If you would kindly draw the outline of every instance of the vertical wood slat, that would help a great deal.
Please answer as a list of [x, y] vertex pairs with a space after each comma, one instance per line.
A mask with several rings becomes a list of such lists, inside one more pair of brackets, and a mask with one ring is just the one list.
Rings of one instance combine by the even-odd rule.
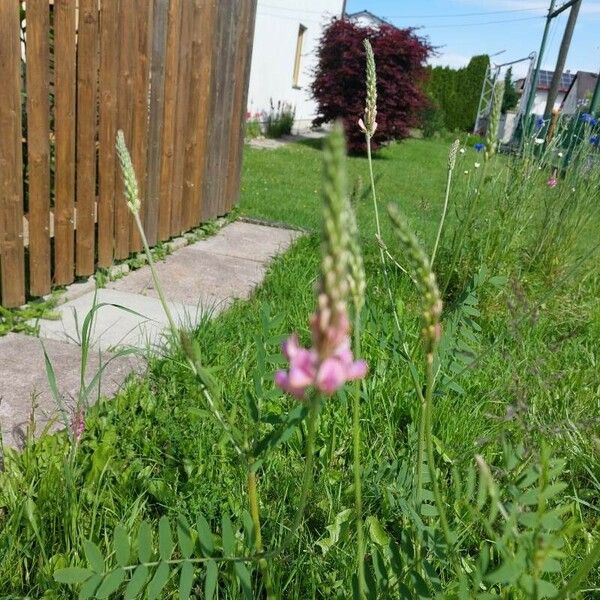
[[212, 73], [211, 64], [213, 58], [214, 34], [214, 21], [216, 10], [216, 0], [194, 0], [194, 20], [191, 63], [191, 81], [189, 95], [188, 125], [184, 144], [185, 148], [182, 200], [182, 222], [184, 229], [190, 229], [199, 225], [201, 218], [202, 189], [207, 143], [207, 131], [206, 127], [208, 118], [211, 78]]
[[0, 80], [7, 89], [0, 102], [0, 258], [1, 296], [3, 305], [9, 307], [17, 306], [24, 303], [25, 295], [23, 227], [22, 153], [21, 134], [21, 67], [19, 2], [0, 2]]
[[168, 239], [171, 235], [172, 181], [174, 166], [176, 119], [177, 112], [176, 108], [177, 104], [179, 42], [181, 29], [181, 0], [170, 0], [168, 15], [167, 46], [165, 61], [165, 80], [163, 118], [161, 141], [159, 188], [160, 200], [158, 210], [158, 237], [162, 240]]
[[[148, 125], [149, 97], [150, 55], [152, 12], [153, 3], [146, 0], [132, 0], [135, 17], [135, 34], [133, 52], [132, 77], [132, 127], [130, 152], [138, 183], [139, 195], [141, 202], [140, 215], [144, 223], [147, 207], [146, 202], [147, 176]], [[130, 219], [130, 252], [140, 251], [142, 247], [141, 237], [133, 219]]]
[[191, 0], [184, 0], [182, 4], [181, 31], [180, 35], [177, 95], [176, 120], [173, 159], [174, 163], [172, 185], [171, 210], [171, 235], [178, 235], [183, 231], [182, 220], [182, 198], [185, 155], [185, 147], [183, 142], [188, 125], [189, 97], [191, 62], [191, 46], [193, 23], [193, 6]]
[[55, 226], [54, 248], [55, 262], [54, 280], [57, 285], [64, 285], [72, 282], [74, 278], [74, 204], [75, 182], [75, 123], [76, 101], [76, 49], [75, 0], [55, 0], [54, 8], [55, 42], [55, 192], [54, 220]]
[[244, 5], [244, 12], [242, 16], [244, 26], [239, 42], [241, 50], [240, 69], [240, 75], [236, 81], [235, 92], [235, 97], [233, 101], [233, 108], [234, 112], [232, 120], [233, 124], [231, 144], [231, 155], [227, 173], [228, 188], [227, 193], [229, 201], [227, 207], [229, 211], [239, 200], [242, 167], [245, 130], [245, 117], [248, 101], [248, 92], [251, 66], [257, 4], [257, 0], [248, 0]]
[[224, 124], [223, 112], [220, 108], [224, 90], [224, 81], [223, 72], [226, 55], [226, 28], [227, 18], [230, 12], [231, 0], [220, 0], [215, 22], [215, 37], [213, 45], [213, 78], [211, 87], [210, 108], [210, 117], [207, 130], [208, 144], [203, 191], [203, 207], [202, 216], [203, 220], [210, 220], [219, 214], [217, 197], [218, 191], [218, 167], [220, 152], [220, 133]]
[[146, 208], [144, 215], [145, 232], [150, 245], [155, 245], [158, 240], [159, 207], [160, 199], [160, 177], [164, 110], [165, 98], [165, 81], [169, 4], [169, 0], [154, 0], [152, 32], [152, 47], [150, 85], [151, 85], [149, 123], [147, 173], [147, 187], [145, 200]]
[[[131, 151], [132, 145], [132, 122], [133, 78], [132, 69], [134, 58], [134, 52], [133, 41], [135, 37], [136, 20], [131, 8], [131, 0], [120, 1], [118, 22], [120, 27], [119, 38], [118, 93], [117, 98], [117, 128], [123, 130], [127, 146]], [[129, 257], [131, 219], [124, 195], [124, 188], [122, 176], [118, 160], [115, 166], [115, 258], [122, 259]]]
[[48, 0], [27, 0], [26, 59], [27, 109], [28, 205], [29, 245], [29, 274], [30, 282], [29, 291], [32, 296], [41, 296], [51, 291], [50, 207], [49, 121], [49, 10]]
[[118, 25], [119, 5], [118, 0], [101, 2], [100, 27], [99, 112], [99, 160], [98, 165], [99, 175], [98, 224], [98, 267], [109, 267], [113, 262], [115, 223], [115, 193], [116, 159], [115, 142], [117, 127], [117, 102], [119, 51], [119, 29]]
[[238, 30], [241, 3], [236, 0], [232, 0], [231, 6], [226, 27], [226, 38], [225, 46], [226, 50], [225, 63], [223, 74], [224, 83], [223, 100], [220, 107], [222, 113], [223, 125], [219, 132], [219, 155], [218, 162], [217, 215], [223, 215], [226, 211], [227, 200], [226, 196], [227, 184], [226, 176], [227, 170], [230, 132], [232, 127], [232, 102], [234, 94], [235, 83], [234, 79], [235, 73], [235, 65]]
[[76, 272], [77, 276], [90, 275], [94, 272], [95, 250], [95, 211], [96, 189], [96, 143], [97, 65], [98, 0], [79, 0], [79, 11], [77, 45], [77, 140], [76, 159], [77, 163], [76, 184]]

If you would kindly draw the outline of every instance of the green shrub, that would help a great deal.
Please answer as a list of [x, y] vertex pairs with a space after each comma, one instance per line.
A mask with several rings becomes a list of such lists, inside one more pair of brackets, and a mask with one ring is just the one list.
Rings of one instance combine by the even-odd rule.
[[279, 138], [283, 136], [291, 134], [293, 125], [295, 120], [295, 110], [290, 103], [279, 101], [274, 105], [271, 99], [270, 111], [266, 118], [265, 127], [266, 136], [270, 138]]

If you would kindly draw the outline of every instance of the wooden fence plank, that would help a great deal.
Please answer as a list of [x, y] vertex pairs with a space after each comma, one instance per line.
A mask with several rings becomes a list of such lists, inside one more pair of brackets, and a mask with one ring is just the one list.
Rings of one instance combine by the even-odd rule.
[[98, 237], [98, 267], [108, 267], [112, 264], [114, 248], [115, 195], [116, 159], [115, 143], [117, 127], [117, 100], [119, 53], [119, 29], [118, 25], [119, 5], [118, 0], [101, 2], [100, 29], [99, 116], [99, 164]]
[[56, 0], [54, 5], [55, 61], [55, 207], [54, 213], [55, 233], [54, 244], [55, 264], [54, 279], [56, 284], [61, 285], [71, 283], [74, 278], [74, 204], [75, 182], [75, 125], [76, 103], [76, 49], [75, 0]]
[[224, 44], [225, 51], [225, 62], [223, 72], [223, 87], [222, 100], [219, 109], [222, 113], [223, 124], [219, 132], [219, 149], [217, 187], [217, 215], [222, 215], [226, 212], [227, 201], [226, 197], [227, 183], [226, 179], [228, 159], [229, 140], [232, 123], [231, 115], [232, 111], [233, 90], [235, 86], [235, 81], [234, 83], [236, 51], [239, 33], [238, 28], [241, 4], [238, 0], [230, 0], [230, 8], [226, 25], [226, 36]]
[[168, 239], [171, 235], [172, 180], [174, 167], [177, 94], [178, 84], [178, 73], [181, 24], [181, 0], [170, 0], [168, 15], [167, 48], [165, 62], [165, 82], [163, 120], [161, 143], [159, 188], [160, 200], [158, 211], [158, 237], [162, 240]]
[[189, 98], [191, 63], [191, 46], [193, 23], [193, 6], [191, 0], [185, 0], [182, 4], [181, 31], [180, 35], [177, 102], [173, 161], [174, 159], [171, 205], [171, 235], [178, 235], [183, 231], [182, 220], [182, 198], [185, 151], [184, 140], [186, 131], [188, 127]]
[[11, 307], [21, 305], [25, 299], [23, 225], [22, 149], [21, 144], [21, 66], [19, 2], [0, 2], [0, 80], [7, 89], [0, 102], [0, 259], [2, 302], [4, 306]]
[[[119, 53], [119, 65], [117, 107], [117, 128], [123, 130], [126, 143], [130, 151], [132, 147], [132, 132], [133, 70], [134, 52], [134, 43], [136, 23], [135, 15], [131, 9], [131, 0], [125, 0], [120, 3], [118, 20], [120, 28], [119, 38], [120, 42]], [[124, 195], [124, 187], [120, 167], [117, 160], [116, 164], [115, 223], [115, 258], [122, 259], [129, 257], [131, 219]]]
[[49, 6], [47, 0], [28, 0], [26, 20], [27, 24], [26, 37], [27, 126], [28, 186], [29, 263], [29, 291], [32, 296], [43, 296], [51, 291], [50, 207], [49, 121], [49, 68]]
[[[132, 0], [135, 16], [135, 32], [133, 52], [132, 77], [132, 114], [131, 155], [138, 182], [139, 195], [141, 202], [140, 216], [143, 224], [147, 207], [146, 203], [147, 175], [147, 158], [148, 138], [150, 55], [152, 12], [153, 3], [146, 0]], [[142, 248], [141, 237], [133, 220], [131, 218], [130, 237], [130, 252], [139, 252]]]
[[212, 53], [214, 45], [214, 20], [216, 13], [216, 0], [194, 0], [194, 36], [192, 42], [192, 53], [191, 80], [189, 102], [188, 127], [186, 131], [182, 201], [183, 210], [182, 223], [185, 230], [198, 226], [201, 221], [202, 188], [207, 144], [207, 123], [209, 110]]
[[163, 125], [165, 97], [165, 63], [166, 57], [169, 8], [169, 0], [154, 0], [152, 32], [152, 49], [150, 77], [151, 92], [150, 101], [147, 176], [147, 188], [145, 200], [146, 208], [144, 215], [145, 219], [144, 225], [147, 238], [150, 245], [155, 245], [158, 240], [158, 229], [160, 194], [160, 177]]
[[94, 272], [95, 256], [95, 211], [96, 189], [96, 143], [97, 69], [98, 0], [79, 0], [79, 12], [77, 46], [77, 151], [76, 196], [76, 272], [78, 276], [90, 275]]
[[240, 68], [239, 76], [236, 80], [235, 95], [233, 102], [234, 113], [232, 119], [233, 124], [231, 144], [231, 152], [227, 175], [228, 186], [227, 193], [229, 211], [239, 200], [245, 129], [245, 117], [247, 109], [249, 84], [257, 5], [257, 0], [249, 0], [244, 3], [244, 13], [242, 17], [244, 28], [240, 37], [241, 57], [239, 62]]
[[226, 29], [231, 7], [231, 0], [220, 0], [215, 23], [215, 36], [213, 48], [213, 62], [212, 66], [213, 74], [210, 98], [210, 117], [207, 132], [209, 143], [205, 172], [205, 178], [203, 188], [203, 201], [202, 220], [209, 220], [219, 215], [218, 198], [218, 168], [220, 157], [220, 150], [221, 132], [224, 125], [224, 116], [221, 106], [223, 99], [225, 81], [224, 76], [225, 61], [227, 52], [227, 33]]

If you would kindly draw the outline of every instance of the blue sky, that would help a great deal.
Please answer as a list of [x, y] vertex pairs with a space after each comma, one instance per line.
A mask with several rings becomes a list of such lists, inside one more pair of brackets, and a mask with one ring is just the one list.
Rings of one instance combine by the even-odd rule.
[[[428, 37], [431, 43], [438, 48], [439, 56], [432, 59], [432, 63], [457, 67], [466, 64], [472, 55], [487, 53], [491, 54], [504, 50], [505, 52], [491, 60], [501, 63], [521, 58], [539, 49], [546, 16], [550, 0], [347, 0], [347, 12], [355, 12], [366, 9], [400, 27], [416, 26], [421, 28], [419, 33]], [[600, 71], [600, 0], [583, 0], [566, 65], [571, 71], [584, 70], [596, 72]], [[567, 10], [553, 21], [543, 62], [543, 68], [553, 70], [567, 18]], [[516, 75], [523, 75], [527, 68], [525, 62], [513, 68]], [[565, 0], [557, 0], [556, 6], [562, 5]]]

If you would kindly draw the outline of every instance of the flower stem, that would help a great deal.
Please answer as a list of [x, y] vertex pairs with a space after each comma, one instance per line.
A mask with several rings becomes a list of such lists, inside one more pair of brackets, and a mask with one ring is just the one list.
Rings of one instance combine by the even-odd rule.
[[277, 549], [270, 553], [266, 553], [265, 558], [279, 553], [286, 549], [294, 539], [295, 535], [301, 524], [313, 480], [316, 428], [316, 423], [321, 407], [321, 398], [317, 393], [309, 399], [309, 411], [307, 419], [307, 430], [305, 452], [305, 464], [300, 495], [300, 499], [296, 513], [290, 529], [286, 535], [282, 543]]
[[376, 226], [376, 230], [381, 262], [385, 284], [388, 294], [397, 330], [401, 333], [401, 328], [392, 293], [388, 277], [385, 253], [381, 242], [382, 238], [377, 199], [372, 159], [371, 140], [371, 135], [365, 134], [366, 140], [369, 171]]
[[453, 170], [452, 168], [448, 170], [448, 172], [446, 184], [445, 197], [442, 215], [440, 221], [435, 243], [432, 253], [430, 264], [432, 268], [433, 267], [443, 228], [447, 212], [451, 187], [452, 176], [453, 174]]
[[[364, 562], [365, 551], [364, 546], [363, 512], [362, 497], [361, 462], [361, 443], [360, 416], [361, 382], [357, 380], [354, 385], [353, 396], [353, 466], [355, 501], [355, 515], [357, 542], [357, 562], [358, 584], [358, 595], [360, 599], [365, 598], [366, 588]], [[360, 315], [357, 310], [355, 315], [354, 336], [354, 344], [355, 356], [361, 356], [360, 341]]]
[[449, 527], [444, 504], [442, 498], [436, 473], [433, 446], [432, 421], [433, 387], [434, 383], [433, 362], [433, 354], [427, 354], [426, 359], [426, 389], [423, 416], [424, 418], [424, 435], [426, 444], [427, 460], [430, 477], [432, 483], [435, 502], [444, 536], [448, 545], [452, 546], [453, 542]]
[[[249, 468], [247, 475], [247, 483], [249, 507], [254, 528], [255, 540], [255, 548], [257, 555], [263, 555], [263, 549], [257, 488], [256, 473], [255, 469]], [[268, 561], [263, 557], [258, 559], [258, 565], [261, 572], [267, 596], [267, 600], [276, 600], [276, 596], [274, 592], [270, 575]]]

